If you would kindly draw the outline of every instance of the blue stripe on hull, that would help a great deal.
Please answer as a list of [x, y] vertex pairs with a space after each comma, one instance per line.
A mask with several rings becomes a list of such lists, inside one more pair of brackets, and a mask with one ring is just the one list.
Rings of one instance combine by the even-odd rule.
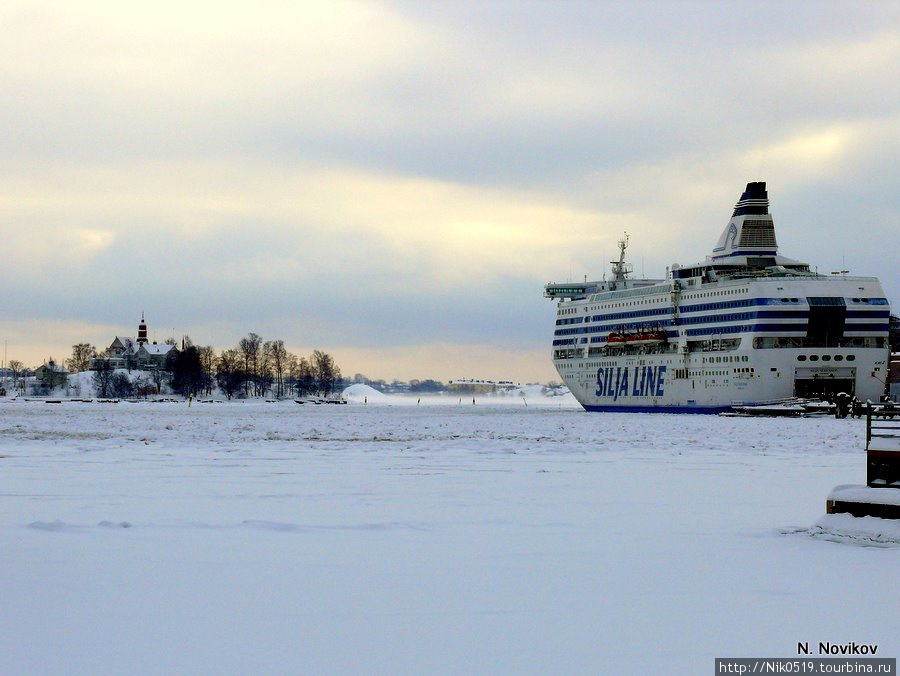
[[592, 405], [582, 404], [586, 411], [591, 412], [618, 412], [641, 413], [667, 413], [712, 414], [716, 414], [726, 412], [733, 412], [733, 406], [625, 406], [603, 405]]

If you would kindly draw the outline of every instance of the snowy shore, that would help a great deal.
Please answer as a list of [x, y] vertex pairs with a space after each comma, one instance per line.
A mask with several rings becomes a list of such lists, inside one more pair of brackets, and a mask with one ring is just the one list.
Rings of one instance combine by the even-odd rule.
[[895, 587], [900, 551], [889, 539], [876, 548], [850, 538], [821, 537], [825, 498], [835, 485], [864, 482], [864, 421], [584, 413], [559, 401], [543, 405], [399, 405], [299, 406], [291, 402], [61, 404], [0, 401], [0, 559], [4, 604], [0, 630], [0, 674], [582, 674], [711, 673], [715, 656], [794, 656], [800, 641], [878, 643], [878, 657], [900, 654], [895, 604], [872, 599]]

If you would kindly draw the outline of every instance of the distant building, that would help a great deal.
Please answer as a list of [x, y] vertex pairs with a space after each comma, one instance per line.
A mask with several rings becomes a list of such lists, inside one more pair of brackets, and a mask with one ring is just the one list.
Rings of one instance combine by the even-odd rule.
[[447, 387], [448, 391], [453, 392], [478, 394], [502, 391], [508, 391], [514, 389], [517, 385], [511, 381], [507, 380], [496, 381], [492, 380], [476, 379], [457, 379], [455, 380], [450, 380]]
[[57, 364], [51, 359], [49, 362], [38, 367], [34, 370], [35, 379], [43, 389], [49, 390], [63, 385], [67, 382], [68, 372], [63, 366]]
[[138, 328], [136, 338], [124, 336], [115, 336], [109, 347], [105, 350], [105, 355], [91, 359], [90, 368], [95, 371], [98, 364], [107, 360], [112, 368], [117, 369], [142, 370], [170, 370], [171, 366], [179, 352], [175, 344], [150, 342], [148, 338], [148, 328], [143, 313]]
[[165, 343], [164, 344], [150, 343], [145, 342], [138, 347], [137, 354], [137, 368], [140, 370], [170, 370], [171, 365], [179, 352], [178, 348], [174, 345]]

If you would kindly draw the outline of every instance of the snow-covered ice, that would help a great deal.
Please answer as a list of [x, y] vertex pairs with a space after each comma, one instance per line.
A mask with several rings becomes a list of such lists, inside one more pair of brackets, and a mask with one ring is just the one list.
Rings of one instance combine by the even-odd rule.
[[714, 657], [795, 656], [798, 642], [877, 642], [879, 658], [900, 654], [895, 592], [900, 550], [890, 538], [873, 548], [852, 537], [822, 538], [825, 498], [836, 485], [865, 481], [864, 421], [584, 413], [566, 401], [542, 400], [503, 406], [471, 401], [388, 406], [390, 398], [366, 405], [310, 406], [282, 403], [0, 403], [0, 673], [8, 675], [77, 674], [712, 674]]

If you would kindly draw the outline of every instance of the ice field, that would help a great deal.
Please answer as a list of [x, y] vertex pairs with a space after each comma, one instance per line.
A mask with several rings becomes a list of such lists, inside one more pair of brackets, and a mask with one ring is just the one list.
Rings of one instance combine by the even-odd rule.
[[837, 484], [865, 482], [864, 421], [586, 413], [560, 402], [496, 405], [453, 400], [441, 405], [387, 405], [385, 401], [321, 407], [280, 403], [0, 403], [0, 672], [6, 676], [144, 674], [712, 674], [715, 657], [791, 657], [799, 642], [878, 643], [878, 657], [900, 657], [900, 609], [896, 597], [900, 552], [895, 540], [848, 539], [812, 526], [824, 515], [825, 496]]

